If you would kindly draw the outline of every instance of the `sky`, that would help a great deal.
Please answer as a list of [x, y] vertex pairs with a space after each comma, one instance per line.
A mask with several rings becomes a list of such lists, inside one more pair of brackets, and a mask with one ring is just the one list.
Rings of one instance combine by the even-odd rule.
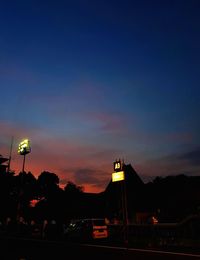
[[11, 169], [18, 174], [22, 168], [23, 156], [17, 154], [18, 144], [25, 138], [29, 138], [31, 145], [31, 153], [26, 156], [25, 171], [31, 171], [37, 178], [43, 170], [57, 174], [63, 187], [69, 181], [84, 187], [84, 192], [103, 192], [110, 181], [113, 170], [113, 162], [120, 157], [127, 164], [131, 164], [145, 183], [158, 176], [163, 176], [183, 174], [192, 175], [200, 175], [200, 50], [200, 0], [194, 0], [112, 0], [86, 0], [60, 1], [28, 0], [9, 1], [1, 0], [0, 6], [0, 155], [9, 156], [12, 135], [14, 139], [12, 152]]

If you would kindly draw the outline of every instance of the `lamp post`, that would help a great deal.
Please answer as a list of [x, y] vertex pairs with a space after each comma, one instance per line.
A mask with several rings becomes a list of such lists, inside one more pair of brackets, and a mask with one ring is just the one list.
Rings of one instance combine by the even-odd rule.
[[9, 174], [10, 172], [11, 158], [13, 145], [14, 137], [12, 136], [10, 148], [9, 158], [7, 171]]
[[19, 176], [20, 180], [19, 187], [19, 196], [17, 208], [17, 221], [21, 220], [20, 219], [21, 203], [22, 192], [23, 194], [22, 190], [23, 182], [23, 177], [25, 170], [24, 172], [25, 167], [25, 163], [26, 155], [27, 154], [31, 152], [30, 141], [27, 139], [23, 140], [23, 141], [19, 143], [18, 149], [18, 153], [23, 156], [22, 172]]
[[112, 182], [121, 182], [121, 187], [122, 205], [123, 222], [124, 230], [124, 242], [127, 246], [128, 242], [128, 218], [127, 201], [126, 192], [125, 173], [123, 170], [123, 165], [121, 161], [122, 160], [116, 160], [114, 163], [114, 173], [112, 173]]

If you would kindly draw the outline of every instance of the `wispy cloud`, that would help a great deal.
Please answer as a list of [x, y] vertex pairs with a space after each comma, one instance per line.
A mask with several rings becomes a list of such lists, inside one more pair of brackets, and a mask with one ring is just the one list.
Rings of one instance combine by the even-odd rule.
[[128, 127], [128, 123], [126, 120], [125, 116], [124, 116], [121, 114], [119, 114], [111, 112], [90, 112], [86, 114], [85, 113], [85, 118], [92, 121], [97, 125], [98, 125], [101, 130], [109, 133], [109, 132], [113, 134], [114, 133], [124, 133], [127, 131]]
[[83, 168], [78, 168], [74, 173], [74, 179], [77, 184], [81, 184], [86, 187], [90, 186], [95, 192], [95, 190], [97, 191], [101, 190], [101, 191], [105, 190], [106, 187], [109, 181], [109, 176], [111, 176], [109, 173], [109, 171], [105, 172], [107, 171], [99, 169]]
[[191, 151], [185, 153], [179, 156], [177, 156], [177, 160], [178, 159], [186, 164], [193, 166], [200, 166], [200, 147], [197, 148]]
[[200, 152], [200, 148], [198, 147], [190, 151], [177, 153], [155, 159], [149, 160], [136, 165], [144, 179], [148, 179], [153, 178], [156, 176], [160, 176], [177, 175], [181, 174], [192, 175], [200, 175], [200, 158], [199, 160]]

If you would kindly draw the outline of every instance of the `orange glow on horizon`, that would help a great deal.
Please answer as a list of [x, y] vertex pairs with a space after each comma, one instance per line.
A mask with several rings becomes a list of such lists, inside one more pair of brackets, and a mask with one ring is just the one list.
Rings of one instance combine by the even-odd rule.
[[[104, 191], [106, 188], [106, 184], [104, 188], [99, 187], [94, 184], [84, 183], [81, 184], [76, 182], [74, 179], [73, 174], [71, 171], [63, 173], [58, 171], [58, 170], [53, 164], [49, 164], [49, 168], [47, 168], [45, 162], [38, 164], [39, 163], [34, 163], [34, 164], [30, 162], [31, 158], [31, 156], [29, 161], [29, 155], [27, 156], [26, 165], [26, 172], [30, 172], [35, 176], [36, 180], [40, 174], [44, 171], [48, 171], [54, 173], [58, 176], [60, 181], [59, 186], [63, 190], [69, 180], [70, 181], [71, 181], [78, 186], [82, 186], [83, 188], [83, 192], [94, 193], [98, 193]], [[14, 159], [11, 163], [11, 170], [12, 170], [17, 174], [15, 175], [19, 174], [20, 171], [21, 173], [22, 162], [22, 158], [19, 156], [20, 161], [18, 162], [15, 160]], [[63, 179], [66, 179], [66, 182], [63, 182]], [[67, 179], [66, 177], [67, 175]]]

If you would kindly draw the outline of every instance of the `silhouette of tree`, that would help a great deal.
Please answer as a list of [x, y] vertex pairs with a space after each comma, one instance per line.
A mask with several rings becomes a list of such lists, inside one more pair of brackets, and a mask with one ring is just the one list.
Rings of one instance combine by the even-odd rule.
[[38, 185], [38, 193], [40, 197], [43, 197], [47, 199], [53, 193], [57, 190], [59, 189], [59, 177], [54, 173], [49, 172], [47, 171], [43, 171], [38, 177], [37, 181]]
[[82, 186], [78, 186], [72, 182], [70, 181], [69, 181], [64, 188], [64, 206], [65, 204], [64, 213], [66, 221], [68, 221], [73, 218], [77, 218], [80, 217], [81, 213], [81, 207], [82, 201], [81, 201], [83, 193], [83, 188]]
[[70, 181], [69, 181], [64, 188], [64, 191], [69, 194], [74, 195], [78, 194], [83, 193], [83, 188], [82, 186], [78, 186], [72, 182]]
[[0, 218], [1, 220], [5, 220], [8, 217], [13, 217], [16, 213], [16, 202], [15, 183], [15, 179], [14, 172], [8, 172], [4, 171], [6, 172], [1, 172], [0, 177], [0, 207], [1, 209], [0, 214]]
[[200, 184], [200, 180], [199, 176], [188, 176], [182, 174], [173, 176], [160, 177], [156, 177], [152, 183], [146, 184], [146, 190], [149, 189], [148, 203], [154, 206], [154, 210], [159, 209], [159, 217], [161, 222], [178, 222], [187, 216], [194, 213], [198, 211], [198, 205], [200, 205], [200, 193], [199, 188]]
[[37, 198], [37, 181], [33, 174], [30, 172], [26, 173], [26, 172], [21, 173], [17, 176], [18, 180], [18, 188], [19, 192], [18, 197], [20, 201], [20, 209], [22, 214], [24, 218], [29, 219], [31, 218], [31, 208], [30, 201], [36, 198]]
[[63, 192], [64, 192], [59, 186], [59, 177], [54, 173], [49, 172], [47, 171], [43, 171], [38, 177], [37, 181], [38, 187], [38, 195], [40, 199], [36, 206], [36, 209], [38, 217], [39, 218], [43, 220], [46, 219], [59, 219], [63, 218], [62, 214], [63, 208], [63, 197], [64, 199]]

